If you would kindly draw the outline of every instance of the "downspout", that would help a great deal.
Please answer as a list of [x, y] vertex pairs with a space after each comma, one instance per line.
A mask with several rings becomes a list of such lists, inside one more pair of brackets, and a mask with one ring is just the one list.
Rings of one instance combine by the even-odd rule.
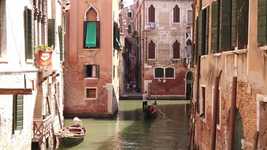
[[237, 76], [235, 76], [234, 78], [233, 76], [232, 89], [232, 98], [230, 112], [230, 127], [229, 131], [230, 129], [229, 136], [229, 142], [228, 140], [229, 145], [228, 149], [230, 150], [234, 150], [234, 143], [235, 143], [234, 139], [235, 127], [236, 113], [237, 107], [236, 107], [237, 91]]
[[212, 128], [211, 133], [212, 131], [211, 138], [211, 150], [216, 150], [216, 131], [217, 119], [217, 115], [218, 111], [216, 110], [219, 108], [217, 108], [219, 97], [219, 84], [222, 72], [222, 70], [221, 70], [215, 80], [214, 96], [213, 101], [213, 109], [212, 124]]

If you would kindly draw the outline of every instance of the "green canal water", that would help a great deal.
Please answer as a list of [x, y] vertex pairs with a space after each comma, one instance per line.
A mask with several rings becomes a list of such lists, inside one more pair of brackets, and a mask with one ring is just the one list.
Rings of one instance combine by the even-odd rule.
[[[158, 101], [159, 107], [161, 111], [161, 115], [156, 119], [152, 121], [148, 121], [143, 119], [142, 109], [142, 105], [141, 101], [134, 101], [120, 101], [118, 115], [113, 119], [82, 119], [83, 124], [87, 131], [84, 141], [80, 144], [76, 146], [69, 148], [61, 148], [61, 150], [186, 150], [188, 133], [188, 120], [186, 116], [185, 105], [188, 102], [184, 101]], [[64, 121], [66, 126], [70, 124], [72, 120], [68, 120]]]

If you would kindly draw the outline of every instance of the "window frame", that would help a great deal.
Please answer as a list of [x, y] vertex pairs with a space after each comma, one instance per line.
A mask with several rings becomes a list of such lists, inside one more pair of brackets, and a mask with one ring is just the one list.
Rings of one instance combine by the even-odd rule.
[[[98, 88], [96, 87], [85, 87], [85, 92], [84, 90], [85, 94], [84, 92], [85, 100], [97, 100], [98, 98]], [[94, 89], [95, 91], [95, 95], [97, 95], [93, 98], [91, 98], [87, 97], [87, 89]]]
[[[181, 56], [181, 44], [178, 40], [174, 40], [176, 41], [172, 42], [171, 49], [172, 49], [171, 58], [173, 60], [181, 60], [182, 59]], [[174, 58], [174, 44], [177, 42], [179, 45], [179, 58]]]
[[[219, 97], [218, 95], [219, 99], [219, 108], [218, 112], [219, 110], [218, 114], [219, 120], [219, 124], [216, 119], [216, 127], [219, 131], [221, 128], [221, 126], [222, 122], [221, 124], [222, 120], [222, 106], [221, 91], [221, 87], [219, 87]], [[213, 110], [214, 104], [213, 106], [214, 95], [214, 91], [215, 87], [213, 85], [212, 87], [212, 116], [214, 114]]]
[[[176, 72], [175, 67], [165, 67], [164, 70], [164, 79], [175, 79], [176, 77]], [[166, 77], [166, 69], [168, 69], [169, 68], [173, 69], [173, 77]]]
[[[4, 11], [2, 12], [4, 13], [0, 12], [0, 19], [1, 17], [0, 22], [1, 20], [0, 25], [0, 60], [1, 64], [2, 62], [6, 63], [7, 61], [7, 35], [6, 30], [7, 32], [7, 26], [6, 28], [7, 23], [6, 18], [7, 20], [6, 9], [6, 0], [1, 0], [0, 4], [1, 3], [3, 5], [0, 5], [4, 8], [0, 11]], [[1, 26], [3, 26], [2, 30], [1, 31]]]
[[[84, 64], [83, 67], [84, 79], [87, 79], [85, 80], [89, 79], [93, 79], [93, 80], [101, 78], [100, 77], [100, 65], [98, 64]], [[93, 66], [92, 67], [92, 77], [87, 77], [87, 74], [86, 69], [88, 68], [85, 68], [89, 65]], [[93, 69], [95, 65], [95, 76], [93, 76], [94, 69], [93, 71]]]
[[[154, 79], [164, 79], [165, 75], [165, 71], [164, 67], [156, 67], [152, 70], [154, 70]], [[156, 77], [156, 69], [160, 69], [159, 68], [163, 70], [163, 76], [161, 77]]]
[[[83, 49], [87, 49], [89, 50], [96, 49], [100, 49], [101, 47], [101, 32], [100, 27], [101, 29], [100, 21], [90, 21], [87, 20], [83, 21], [83, 27], [84, 25], [83, 30]], [[96, 46], [94, 47], [86, 47], [86, 43], [87, 27], [87, 23], [89, 23], [90, 22], [95, 22], [96, 24]]]
[[[176, 5], [172, 8], [172, 23], [175, 24], [180, 24], [181, 22], [181, 9], [178, 4], [174, 4]], [[175, 20], [175, 9], [177, 5], [178, 9], [178, 15], [179, 13], [178, 17], [178, 21]]]
[[[156, 23], [156, 9], [154, 5], [152, 3], [148, 8], [148, 23]], [[152, 11], [153, 9], [153, 13]]]
[[[157, 57], [156, 48], [157, 47], [155, 42], [152, 40], [150, 40], [150, 42], [148, 44], [147, 56], [147, 60], [156, 60]], [[150, 44], [151, 42], [154, 43], [154, 58], [149, 58], [150, 54], [149, 56], [150, 48]]]

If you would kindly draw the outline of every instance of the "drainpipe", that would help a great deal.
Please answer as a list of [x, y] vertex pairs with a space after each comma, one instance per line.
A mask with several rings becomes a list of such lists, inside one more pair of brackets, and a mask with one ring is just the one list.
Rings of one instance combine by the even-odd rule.
[[234, 141], [235, 125], [236, 113], [237, 107], [236, 107], [237, 91], [237, 76], [235, 76], [234, 78], [233, 76], [232, 89], [232, 98], [230, 112], [230, 127], [229, 131], [230, 129], [229, 136], [229, 142], [228, 140], [229, 145], [228, 149], [230, 150], [234, 150], [234, 145], [235, 141]]
[[216, 150], [216, 131], [217, 119], [218, 107], [217, 109], [219, 97], [219, 84], [222, 72], [222, 70], [218, 73], [220, 74], [216, 77], [215, 84], [214, 92], [213, 105], [213, 111], [212, 124], [212, 128], [211, 133], [212, 131], [211, 138], [211, 150]]

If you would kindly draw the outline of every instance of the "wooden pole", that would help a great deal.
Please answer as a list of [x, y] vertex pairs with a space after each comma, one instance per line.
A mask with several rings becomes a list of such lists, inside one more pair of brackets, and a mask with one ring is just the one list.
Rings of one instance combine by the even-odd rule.
[[230, 112], [230, 129], [228, 141], [229, 145], [228, 149], [230, 150], [234, 150], [234, 142], [235, 144], [234, 138], [235, 128], [236, 112], [237, 108], [236, 107], [237, 89], [237, 77], [233, 77], [232, 90], [232, 98]]
[[216, 77], [215, 84], [214, 92], [213, 103], [213, 113], [212, 120], [211, 141], [211, 150], [216, 150], [216, 134], [217, 118], [218, 120], [217, 116], [218, 111], [217, 109], [219, 97], [219, 84], [222, 72], [223, 71], [220, 71], [218, 76]]

